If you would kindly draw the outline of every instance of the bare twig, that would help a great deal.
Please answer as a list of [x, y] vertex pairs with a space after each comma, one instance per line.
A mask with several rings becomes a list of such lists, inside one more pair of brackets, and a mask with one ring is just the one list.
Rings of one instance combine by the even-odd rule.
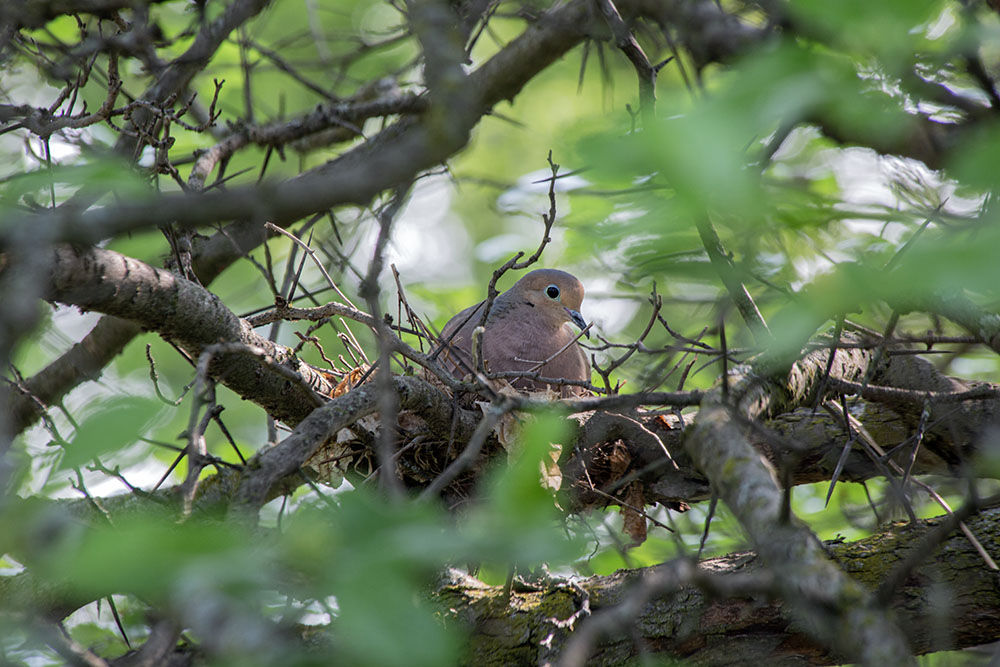
[[597, 0], [597, 4], [615, 39], [616, 45], [625, 55], [633, 66], [636, 72], [639, 84], [640, 112], [643, 117], [644, 124], [648, 127], [651, 123], [653, 116], [655, 102], [655, 82], [659, 67], [654, 67], [622, 18], [617, 8], [612, 0]]
[[392, 332], [384, 318], [377, 316], [381, 310], [379, 281], [384, 264], [384, 251], [390, 237], [392, 222], [405, 200], [409, 184], [398, 189], [390, 202], [377, 212], [379, 230], [367, 275], [361, 283], [360, 292], [374, 316], [379, 351], [378, 368], [375, 379], [378, 393], [380, 424], [376, 450], [380, 470], [379, 479], [381, 487], [388, 495], [398, 497], [402, 495], [403, 489], [396, 472], [396, 461], [393, 455], [395, 446], [398, 414], [398, 399], [395, 392], [391, 375], [391, 355], [398, 339]]
[[552, 161], [552, 153], [550, 149], [547, 160], [552, 174], [549, 180], [549, 189], [548, 194], [550, 206], [548, 213], [542, 214], [544, 229], [541, 242], [533, 254], [523, 261], [517, 261], [525, 254], [520, 251], [497, 269], [493, 274], [488, 286], [488, 294], [481, 313], [478, 326], [484, 326], [488, 318], [493, 304], [499, 293], [496, 289], [496, 282], [509, 270], [522, 270], [538, 261], [545, 247], [551, 240], [550, 233], [556, 217], [556, 200], [554, 188], [560, 166]]
[[316, 252], [307, 244], [290, 232], [270, 222], [265, 222], [265, 228], [274, 233], [280, 234], [288, 238], [306, 252], [320, 271], [328, 283], [346, 303], [356, 310], [358, 309], [351, 301], [339, 288], [330, 276], [322, 262], [316, 255]]
[[[849, 413], [841, 412], [839, 406], [827, 402], [826, 406], [834, 414], [838, 414], [849, 422], [858, 433], [859, 441], [897, 474], [901, 476], [905, 473], [903, 468], [887, 456], [883, 449], [879, 446], [855, 417]], [[993, 570], [1000, 569], [979, 541], [971, 532], [964, 522], [960, 521], [957, 525], [988, 567]], [[929, 486], [919, 480], [910, 478], [912, 482], [929, 494], [949, 516], [955, 516], [947, 501]], [[911, 523], [915, 523], [916, 519], [907, 502], [906, 506], [910, 514]], [[889, 482], [894, 482], [894, 478], [890, 478]]]
[[829, 380], [829, 388], [839, 392], [861, 396], [867, 400], [899, 405], [922, 406], [927, 402], [934, 403], [952, 403], [981, 400], [992, 400], [1000, 398], [1000, 389], [989, 385], [983, 385], [964, 392], [943, 392], [923, 391], [880, 386], [853, 382], [832, 377]]
[[83, 667], [110, 667], [108, 662], [69, 636], [61, 624], [55, 624], [39, 621], [34, 628], [49, 646], [56, 652], [72, 664]]
[[606, 366], [600, 369], [600, 373], [604, 382], [607, 393], [612, 393], [609, 379], [610, 373], [614, 371], [628, 360], [640, 347], [644, 347], [643, 342], [652, 330], [654, 324], [658, 321], [659, 313], [662, 307], [662, 299], [656, 292], [655, 282], [649, 299], [653, 309], [649, 320], [645, 328], [636, 340], [632, 343], [626, 346], [626, 352], [618, 358], [614, 359]]
[[697, 222], [698, 231], [710, 260], [725, 285], [730, 296], [759, 346], [765, 346], [772, 342], [773, 338], [769, 329], [754, 301], [739, 276], [735, 266], [724, 248], [714, 227], [706, 216], [700, 216]]

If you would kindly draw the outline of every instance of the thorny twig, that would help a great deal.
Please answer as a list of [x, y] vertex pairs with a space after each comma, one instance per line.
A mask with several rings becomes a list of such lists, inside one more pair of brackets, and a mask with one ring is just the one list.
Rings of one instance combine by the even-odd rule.
[[[847, 420], [856, 431], [860, 442], [881, 461], [899, 475], [903, 475], [904, 469], [889, 457], [854, 416], [841, 410], [835, 403], [829, 402], [824, 405], [831, 413]], [[959, 522], [958, 526], [980, 556], [991, 570], [1000, 570], [992, 558], [986, 551], [977, 538], [973, 535], [964, 522]], [[926, 484], [916, 479], [910, 479], [913, 483], [919, 486], [935, 500], [950, 517], [954, 515], [949, 505], [939, 494]], [[910, 509], [911, 524], [917, 520]]]
[[655, 83], [658, 70], [662, 65], [654, 67], [637, 41], [631, 30], [625, 23], [612, 0], [597, 0], [597, 4], [615, 39], [616, 45], [626, 56], [635, 69], [639, 82], [640, 112], [643, 116], [644, 126], [649, 127], [654, 117], [655, 93]]
[[625, 353], [616, 359], [611, 360], [608, 365], [601, 367], [594, 363], [594, 368], [601, 376], [605, 386], [605, 390], [608, 395], [614, 393], [611, 388], [610, 381], [610, 374], [629, 359], [643, 343], [643, 342], [652, 330], [654, 324], [658, 321], [659, 313], [662, 307], [662, 298], [657, 294], [655, 283], [649, 300], [653, 308], [649, 321], [640, 335], [633, 343], [628, 345]]
[[214, 395], [213, 382], [209, 376], [211, 363], [216, 355], [231, 354], [248, 354], [255, 357], [270, 369], [306, 390], [316, 407], [323, 404], [323, 399], [307, 385], [299, 373], [277, 362], [262, 348], [241, 343], [232, 342], [216, 344], [206, 347], [200, 354], [197, 364], [197, 375], [193, 393], [197, 398], [193, 403], [187, 429], [189, 465], [188, 474], [185, 481], [181, 486], [185, 517], [190, 515], [198, 485], [198, 479], [201, 469], [211, 461], [207, 456], [204, 435], [208, 422], [218, 415], [212, 413], [217, 406], [210, 408], [200, 422], [197, 417], [203, 405], [214, 405]]

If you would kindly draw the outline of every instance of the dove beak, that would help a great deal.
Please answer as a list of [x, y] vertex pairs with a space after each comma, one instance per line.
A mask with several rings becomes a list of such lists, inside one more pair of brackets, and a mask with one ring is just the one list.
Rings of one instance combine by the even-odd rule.
[[[579, 312], [568, 308], [564, 308], [569, 316], [572, 322], [582, 330], [587, 328], [587, 323]], [[585, 333], [585, 334], [589, 341], [590, 336], [589, 331]]]

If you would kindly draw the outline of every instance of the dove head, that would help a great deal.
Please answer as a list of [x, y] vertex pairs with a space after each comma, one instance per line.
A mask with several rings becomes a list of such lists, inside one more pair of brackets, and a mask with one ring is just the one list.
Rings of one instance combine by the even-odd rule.
[[519, 298], [537, 309], [541, 315], [551, 322], [558, 324], [571, 322], [583, 330], [587, 324], [580, 313], [580, 309], [584, 295], [583, 286], [577, 278], [566, 272], [553, 269], [538, 269], [530, 272], [521, 278], [509, 291], [515, 298]]

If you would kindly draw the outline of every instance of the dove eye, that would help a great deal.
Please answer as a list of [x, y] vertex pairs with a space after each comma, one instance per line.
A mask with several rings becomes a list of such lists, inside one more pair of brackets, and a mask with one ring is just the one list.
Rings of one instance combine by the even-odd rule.
[[546, 288], [545, 292], [548, 297], [552, 299], [558, 299], [560, 295], [560, 289], [555, 285], [550, 285]]

